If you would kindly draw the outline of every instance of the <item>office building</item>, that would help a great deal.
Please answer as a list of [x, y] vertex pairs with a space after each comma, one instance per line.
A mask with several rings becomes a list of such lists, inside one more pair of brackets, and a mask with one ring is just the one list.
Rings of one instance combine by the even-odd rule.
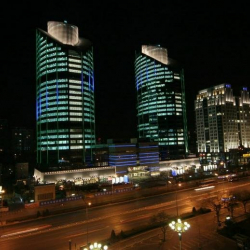
[[11, 129], [12, 133], [11, 140], [11, 149], [12, 155], [14, 158], [16, 163], [17, 162], [24, 162], [29, 161], [29, 159], [33, 157], [34, 151], [34, 135], [33, 137], [34, 131], [31, 129], [16, 127]]
[[250, 126], [250, 104], [249, 93], [246, 87], [242, 89], [240, 98], [234, 95], [230, 84], [221, 84], [216, 86], [215, 86], [199, 91], [195, 101], [196, 128], [197, 134], [197, 148], [202, 164], [214, 166], [220, 165], [224, 166], [227, 160], [227, 153], [231, 149], [235, 149], [242, 145], [245, 147], [249, 147]]
[[77, 26], [63, 22], [49, 21], [47, 24], [47, 32], [38, 28], [36, 32], [36, 98], [37, 152], [37, 162], [40, 167], [55, 166], [62, 164], [69, 164], [72, 168], [92, 165], [92, 146], [95, 145], [95, 111], [94, 88], [94, 75], [93, 52], [92, 44], [89, 40], [79, 37]]
[[116, 172], [118, 175], [122, 175], [127, 174], [128, 170], [128, 167], [132, 166], [134, 167], [138, 165], [137, 148], [136, 141], [133, 142], [131, 138], [131, 140], [121, 139], [108, 139], [107, 142], [109, 153], [109, 166], [115, 166], [116, 168]]
[[186, 158], [188, 151], [188, 137], [187, 130], [186, 107], [185, 94], [184, 71], [181, 65], [174, 60], [168, 57], [167, 49], [160, 46], [143, 45], [140, 52], [136, 52], [135, 65], [135, 77], [137, 96], [137, 108], [138, 126], [137, 124], [138, 137], [147, 139], [153, 142], [159, 142], [160, 160], [166, 160]]
[[237, 109], [238, 129], [239, 133], [239, 137], [240, 145], [244, 147], [245, 148], [250, 148], [250, 101], [249, 92], [247, 88], [245, 86], [240, 92], [240, 96], [236, 98]]

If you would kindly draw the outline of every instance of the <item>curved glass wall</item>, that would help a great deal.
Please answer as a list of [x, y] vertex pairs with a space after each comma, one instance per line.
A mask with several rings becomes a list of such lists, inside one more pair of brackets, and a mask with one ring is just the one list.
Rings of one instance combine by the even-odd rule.
[[159, 147], [161, 160], [181, 158], [188, 153], [187, 132], [186, 109], [184, 78], [184, 71], [178, 64], [169, 58], [167, 58], [167, 50], [159, 46], [147, 46], [143, 45], [141, 53], [136, 53], [135, 66], [135, 76], [137, 96], [137, 109], [138, 125], [137, 129], [139, 138], [145, 138], [151, 141], [156, 141], [159, 143]]
[[68, 164], [72, 163], [77, 164], [86, 164], [91, 161], [91, 151], [92, 147], [95, 143], [95, 112], [94, 89], [94, 77], [93, 54], [92, 46], [81, 44], [81, 46], [75, 46], [65, 45], [54, 38], [45, 31], [38, 29], [36, 33], [36, 106], [37, 140], [37, 163], [43, 165], [51, 165], [61, 163]]

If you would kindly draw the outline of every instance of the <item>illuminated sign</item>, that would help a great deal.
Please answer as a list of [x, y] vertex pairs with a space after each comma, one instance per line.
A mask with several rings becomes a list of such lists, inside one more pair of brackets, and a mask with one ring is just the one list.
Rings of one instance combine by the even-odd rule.
[[250, 154], [243, 154], [243, 157], [250, 157]]

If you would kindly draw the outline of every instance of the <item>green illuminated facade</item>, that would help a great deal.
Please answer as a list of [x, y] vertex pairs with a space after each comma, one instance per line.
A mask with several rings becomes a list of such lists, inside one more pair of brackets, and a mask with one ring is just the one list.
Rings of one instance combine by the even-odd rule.
[[178, 63], [168, 57], [167, 53], [167, 49], [159, 46], [151, 46], [143, 45], [140, 52], [136, 53], [135, 66], [135, 76], [137, 96], [137, 109], [138, 125], [137, 129], [139, 138], [145, 138], [159, 143], [160, 160], [177, 159], [184, 158], [188, 153], [187, 129], [186, 110], [184, 75], [184, 71]]
[[94, 78], [93, 49], [90, 41], [78, 37], [78, 27], [65, 23], [67, 22], [48, 22], [48, 33], [40, 29], [36, 30], [36, 108], [37, 140], [37, 163], [41, 166], [56, 166], [62, 164], [69, 164], [72, 166], [85, 166], [91, 164], [92, 160], [92, 149], [95, 144], [95, 112], [94, 89]]

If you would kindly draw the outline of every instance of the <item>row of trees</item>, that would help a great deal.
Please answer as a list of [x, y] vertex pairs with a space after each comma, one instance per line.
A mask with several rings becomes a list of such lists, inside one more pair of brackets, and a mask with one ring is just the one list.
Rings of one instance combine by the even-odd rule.
[[[234, 211], [236, 207], [243, 206], [245, 214], [246, 212], [247, 214], [247, 204], [250, 203], [250, 191], [246, 190], [243, 190], [239, 191], [234, 191], [226, 196], [222, 194], [218, 194], [218, 195], [212, 198], [208, 198], [202, 205], [206, 207], [206, 208], [202, 207], [196, 211], [195, 206], [190, 214], [185, 216], [193, 216], [209, 212], [212, 210], [215, 212], [217, 220], [218, 225], [221, 225], [220, 217], [221, 213], [221, 209], [227, 209], [232, 219], [234, 216]], [[163, 236], [162, 241], [164, 242], [166, 241], [166, 237], [167, 229], [169, 228], [170, 216], [163, 211], [160, 212], [152, 216], [149, 223], [152, 225], [158, 225], [160, 228]]]
[[242, 190], [240, 191], [233, 191], [226, 196], [218, 194], [216, 197], [210, 198], [207, 200], [208, 204], [215, 212], [218, 224], [219, 225], [221, 225], [220, 216], [222, 207], [223, 208], [227, 208], [231, 218], [235, 217], [234, 216], [234, 211], [236, 207], [243, 206], [245, 214], [246, 212], [247, 214], [247, 204], [250, 203], [250, 191], [246, 190]]

